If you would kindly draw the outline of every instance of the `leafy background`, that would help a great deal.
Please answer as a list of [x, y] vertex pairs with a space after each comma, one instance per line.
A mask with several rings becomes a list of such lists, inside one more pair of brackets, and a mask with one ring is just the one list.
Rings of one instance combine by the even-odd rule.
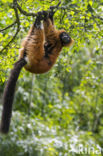
[[[55, 24], [57, 29], [63, 28], [67, 30], [72, 38], [75, 40], [74, 44], [70, 49], [64, 47], [54, 67], [48, 73], [39, 75], [33, 75], [23, 69], [18, 80], [13, 110], [13, 115], [9, 134], [5, 136], [0, 134], [0, 155], [5, 156], [11, 156], [15, 155], [19, 156], [23, 155], [28, 156], [60, 156], [91, 155], [102, 155], [103, 141], [103, 60], [103, 4], [102, 0], [61, 0], [61, 4], [55, 15]], [[1, 0], [0, 3], [0, 101], [1, 105], [0, 113], [1, 115], [2, 103], [2, 96], [4, 87], [11, 69], [12, 69], [14, 63], [17, 59], [21, 41], [26, 35], [35, 19], [35, 16], [24, 14], [18, 9], [17, 5], [13, 5], [16, 0]], [[39, 0], [35, 1], [31, 0], [18, 0], [19, 6], [28, 13], [36, 13], [42, 10], [48, 10], [50, 6], [58, 5], [59, 0]], [[14, 24], [6, 30], [5, 28], [12, 24]], [[19, 11], [17, 16], [15, 10]]]

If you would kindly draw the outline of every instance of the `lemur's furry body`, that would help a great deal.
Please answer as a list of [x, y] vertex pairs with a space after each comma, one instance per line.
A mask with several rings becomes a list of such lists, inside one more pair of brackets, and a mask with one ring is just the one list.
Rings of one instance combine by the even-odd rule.
[[[53, 24], [53, 14], [49, 14], [48, 16], [47, 12], [43, 12], [42, 15], [40, 12], [38, 15], [35, 22], [29, 31], [28, 35], [27, 36], [24, 40], [22, 44], [22, 48], [20, 50], [19, 61], [16, 62], [14, 67], [11, 72], [11, 74], [8, 81], [4, 91], [3, 102], [3, 109], [1, 123], [0, 129], [2, 133], [6, 133], [9, 131], [9, 127], [12, 113], [12, 106], [14, 95], [16, 83], [17, 80], [20, 72], [23, 66], [25, 67], [25, 69], [33, 73], [40, 74], [49, 71], [54, 64], [63, 46], [69, 46], [71, 45], [73, 41], [69, 36], [64, 30], [56, 30]], [[43, 24], [42, 26], [41, 20], [43, 20]], [[43, 13], [43, 18], [42, 16]]]
[[31, 28], [28, 34], [28, 35], [24, 41], [22, 45], [23, 48], [20, 51], [20, 58], [23, 58], [25, 51], [27, 56], [28, 62], [28, 63], [25, 67], [27, 70], [33, 73], [40, 73], [38, 74], [44, 73], [51, 69], [51, 68], [54, 64], [63, 46], [62, 45], [60, 38], [60, 33], [65, 32], [64, 30], [56, 30], [50, 19], [48, 19], [43, 22], [44, 30], [43, 27], [39, 28], [38, 29], [34, 27], [34, 24]]

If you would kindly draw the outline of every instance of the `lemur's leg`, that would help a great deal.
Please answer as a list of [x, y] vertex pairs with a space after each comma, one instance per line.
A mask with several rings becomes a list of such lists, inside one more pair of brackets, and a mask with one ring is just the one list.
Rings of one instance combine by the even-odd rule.
[[23, 50], [21, 49], [20, 53], [20, 57], [23, 57], [24, 53], [24, 49], [26, 51], [26, 55], [28, 62], [27, 66], [29, 66], [29, 62], [32, 66], [33, 61], [34, 63], [38, 63], [44, 55], [44, 30], [43, 26], [42, 21], [44, 17], [42, 12], [39, 12], [34, 23], [29, 31], [27, 36], [22, 45], [23, 46]]
[[48, 18], [45, 18], [43, 22], [44, 26], [45, 40], [44, 48], [45, 50], [45, 56], [47, 57], [52, 53], [54, 48], [56, 47], [56, 43], [58, 42], [58, 35], [57, 30], [56, 30], [54, 25], [53, 24], [53, 18], [54, 12], [53, 11], [48, 13], [50, 14], [46, 17]]

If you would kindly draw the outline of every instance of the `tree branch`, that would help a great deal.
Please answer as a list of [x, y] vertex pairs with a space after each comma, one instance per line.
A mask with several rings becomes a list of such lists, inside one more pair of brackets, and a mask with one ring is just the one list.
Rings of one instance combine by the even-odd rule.
[[[25, 15], [26, 16], [30, 16], [34, 17], [37, 16], [37, 13], [31, 13], [33, 12], [29, 13], [27, 12], [21, 8], [17, 2], [17, 0], [15, 0], [15, 2], [17, 6], [17, 7], [21, 13]], [[61, 3], [61, 1], [55, 6], [50, 7], [51, 10], [58, 9], [58, 8]]]
[[98, 16], [94, 16], [92, 13], [92, 17], [97, 18], [103, 21], [103, 18], [97, 15]]
[[0, 29], [0, 32], [2, 32], [8, 29], [16, 24], [17, 22], [16, 21], [14, 22], [8, 26], [3, 29]]
[[50, 7], [50, 10], [54, 11], [52, 10], [56, 9], [55, 13], [59, 7], [60, 3], [61, 5], [61, 0], [57, 5], [53, 6]]
[[17, 8], [15, 1], [15, 0], [14, 1], [13, 6], [14, 12], [15, 10], [16, 21], [15, 21], [17, 24], [17, 28], [16, 32], [13, 37], [7, 44], [0, 52], [2, 52], [9, 47], [12, 42], [13, 42], [20, 30], [20, 22]]
[[20, 7], [18, 3], [17, 4], [17, 8], [18, 8], [20, 12], [26, 16], [32, 16], [34, 17], [38, 14], [34, 13], [29, 13], [25, 11]]
[[[8, 29], [9, 28], [15, 25], [16, 23], [17, 25], [17, 29], [13, 37], [12, 38], [7, 44], [0, 52], [2, 52], [9, 47], [12, 42], [13, 42], [20, 30], [20, 21], [18, 13], [18, 9], [20, 12], [20, 13], [24, 14], [26, 16], [30, 16], [34, 17], [37, 16], [37, 13], [29, 13], [25, 11], [21, 8], [17, 2], [17, 0], [13, 0], [13, 4], [12, 8], [14, 9], [16, 18], [16, 21], [10, 25], [5, 28], [0, 30], [0, 32], [1, 32]], [[49, 8], [52, 10], [56, 9], [54, 8], [58, 9], [59, 5], [60, 5], [61, 1], [55, 6]]]

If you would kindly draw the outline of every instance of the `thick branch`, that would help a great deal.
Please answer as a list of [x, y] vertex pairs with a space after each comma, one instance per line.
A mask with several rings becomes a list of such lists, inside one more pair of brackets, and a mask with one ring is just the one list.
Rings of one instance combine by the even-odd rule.
[[[25, 11], [21, 8], [17, 2], [18, 1], [16, 0], [15, 0], [16, 2], [15, 2], [17, 6], [17, 7], [21, 13], [25, 15], [26, 16], [33, 16], [34, 17], [38, 15], [35, 13], [29, 13]], [[55, 6], [50, 7], [51, 10], [58, 9], [58, 8], [61, 3], [61, 1]]]

